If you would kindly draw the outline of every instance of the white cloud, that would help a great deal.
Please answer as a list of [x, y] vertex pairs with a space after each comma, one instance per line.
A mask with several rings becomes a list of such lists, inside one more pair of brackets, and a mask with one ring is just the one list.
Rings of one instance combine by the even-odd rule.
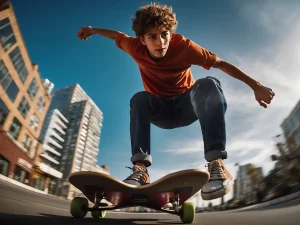
[[[283, 3], [266, 1], [266, 2], [244, 4], [240, 11], [242, 16], [266, 31], [273, 37], [269, 44], [260, 49], [260, 54], [233, 52], [231, 54], [230, 61], [262, 84], [273, 89], [276, 95], [271, 104], [265, 109], [258, 105], [254, 97], [252, 90], [249, 91], [245, 85], [238, 84], [235, 80], [226, 78], [222, 79], [222, 84], [228, 104], [228, 110], [226, 115], [227, 121], [227, 148], [229, 156], [225, 163], [233, 176], [236, 176], [236, 170], [235, 163], [245, 164], [250, 162], [258, 166], [263, 167], [265, 175], [275, 165], [270, 159], [270, 154], [278, 154], [275, 146], [275, 142], [272, 137], [281, 132], [280, 124], [288, 115], [299, 99], [300, 95], [300, 26], [300, 19], [299, 8], [292, 5]], [[203, 154], [203, 141], [198, 139], [193, 139], [182, 142], [177, 140], [171, 142], [169, 146], [165, 151], [170, 154], [178, 156], [182, 154]], [[181, 162], [181, 167], [176, 167], [176, 163], [170, 165], [170, 169], [163, 172], [159, 169], [152, 170], [152, 176], [157, 179], [166, 174], [193, 165], [196, 167], [203, 165], [203, 161], [199, 161], [198, 157], [193, 161]], [[231, 197], [232, 193], [225, 198], [227, 199]]]
[[203, 140], [199, 139], [193, 140], [184, 140], [186, 141], [178, 140], [170, 140], [167, 146], [168, 146], [163, 152], [169, 153], [173, 155], [178, 155], [195, 154], [195, 153], [197, 154], [204, 151], [203, 144]]

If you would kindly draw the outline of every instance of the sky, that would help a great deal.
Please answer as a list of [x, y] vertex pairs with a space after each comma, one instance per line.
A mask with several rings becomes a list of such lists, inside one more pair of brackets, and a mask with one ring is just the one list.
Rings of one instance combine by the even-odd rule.
[[[240, 1], [236, 0], [218, 1], [189, 0], [185, 1], [175, 0], [165, 0], [158, 3], [172, 6], [179, 23], [177, 32], [216, 54], [221, 58], [237, 66], [251, 77], [265, 86], [272, 88], [276, 95], [267, 109], [260, 106], [256, 101], [252, 90], [245, 84], [216, 69], [205, 70], [201, 67], [193, 66], [192, 70], [195, 80], [208, 76], [214, 76], [221, 81], [228, 106], [226, 114], [227, 144], [228, 158], [224, 162], [231, 174], [236, 177], [237, 170], [236, 163], [242, 164], [251, 163], [262, 168], [265, 176], [274, 165], [270, 158], [270, 154], [277, 154], [274, 136], [282, 133], [280, 125], [289, 114], [300, 98], [300, 38], [300, 2], [296, 0], [283, 1], [275, 0], [248, 0]], [[93, 0], [77, 1], [63, 0], [25, 1], [11, 0], [24, 41], [31, 61], [38, 64], [41, 78], [51, 80], [57, 89], [77, 82], [98, 106], [104, 115], [98, 158], [98, 164], [109, 166], [111, 175], [122, 180], [130, 174], [130, 170], [124, 167], [130, 166], [131, 150], [129, 128], [129, 101], [136, 92], [144, 90], [137, 65], [128, 54], [117, 48], [114, 41], [96, 35], [85, 41], [80, 41], [75, 35], [82, 26], [88, 26], [116, 30], [134, 36], [131, 26], [131, 18], [141, 5], [152, 2], [138, 0], [132, 1]], [[151, 154], [153, 158], [153, 165], [148, 169], [152, 182], [171, 172], [193, 168], [206, 170], [202, 137], [199, 121], [189, 126], [172, 130], [163, 130], [151, 125]], [[232, 192], [225, 197], [226, 201], [232, 197]]]

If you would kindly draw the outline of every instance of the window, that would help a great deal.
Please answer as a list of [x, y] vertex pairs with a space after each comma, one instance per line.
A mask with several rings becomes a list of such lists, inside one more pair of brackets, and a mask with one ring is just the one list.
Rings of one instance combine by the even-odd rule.
[[35, 139], [33, 142], [33, 147], [30, 152], [29, 155], [30, 158], [33, 159], [35, 155], [36, 151], [38, 147], [38, 143]]
[[19, 49], [19, 47], [16, 47], [9, 55], [12, 62], [22, 82], [24, 83], [27, 77], [28, 73], [23, 59], [21, 53]]
[[23, 146], [28, 152], [30, 149], [32, 141], [30, 137], [26, 134], [24, 137], [23, 142]]
[[300, 123], [300, 108], [298, 108], [296, 112], [296, 117], [299, 123]]
[[2, 125], [3, 127], [4, 124], [8, 114], [9, 114], [9, 110], [8, 109], [2, 100], [0, 98], [0, 125]]
[[13, 121], [13, 122], [10, 128], [10, 131], [9, 131], [12, 136], [16, 141], [18, 137], [22, 126], [18, 119], [14, 118]]
[[23, 97], [18, 107], [18, 109], [22, 116], [25, 118], [27, 114], [30, 109], [30, 107], [25, 97]]
[[12, 27], [8, 18], [6, 18], [0, 21], [0, 42], [4, 50], [7, 51], [10, 47], [16, 43], [16, 39], [13, 32]]
[[18, 87], [17, 86], [13, 80], [6, 67], [2, 60], [0, 62], [0, 84], [2, 87], [6, 92], [11, 101], [14, 102], [15, 99], [19, 91]]
[[38, 129], [39, 125], [39, 121], [38, 117], [34, 114], [32, 116], [31, 114], [30, 121], [30, 127], [34, 130], [36, 131]]
[[41, 95], [37, 104], [37, 109], [38, 107], [39, 112], [43, 112], [43, 110], [45, 106], [43, 95], [42, 97]]
[[31, 99], [31, 100], [35, 100], [34, 99], [36, 95], [38, 90], [38, 86], [37, 83], [36, 78], [33, 78], [33, 79], [27, 91]]
[[5, 158], [1, 155], [0, 156], [0, 174], [5, 175], [3, 176], [8, 176], [8, 173], [10, 162]]

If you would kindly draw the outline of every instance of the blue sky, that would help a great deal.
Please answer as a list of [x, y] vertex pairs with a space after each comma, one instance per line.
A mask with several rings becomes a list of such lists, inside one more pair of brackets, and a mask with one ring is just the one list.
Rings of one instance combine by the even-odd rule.
[[[273, 136], [281, 133], [280, 124], [295, 105], [300, 95], [299, 61], [300, 57], [299, 1], [274, 1], [266, 0], [232, 1], [195, 1], [165, 0], [158, 3], [171, 5], [176, 13], [179, 24], [177, 31], [205, 48], [217, 53], [219, 57], [236, 65], [252, 77], [275, 91], [276, 95], [271, 105], [266, 109], [259, 106], [254, 97], [252, 90], [242, 83], [215, 69], [208, 71], [193, 65], [192, 69], [195, 80], [207, 76], [214, 76], [221, 80], [228, 105], [226, 117], [227, 129], [227, 150], [230, 157], [225, 162], [232, 174], [236, 176], [235, 162], [242, 164], [251, 162], [258, 166], [263, 166], [265, 175], [273, 166], [268, 155], [276, 153]], [[57, 0], [53, 1], [23, 1], [11, 0], [31, 60], [39, 65], [39, 71], [42, 78], [47, 78], [55, 84], [55, 89], [78, 82], [104, 113], [104, 118], [98, 160], [99, 165], [105, 164], [110, 167], [112, 175], [122, 180], [131, 172], [124, 166], [130, 166], [129, 103], [131, 97], [137, 92], [143, 90], [138, 68], [129, 55], [117, 48], [113, 41], [96, 35], [87, 41], [81, 41], [75, 36], [81, 26], [89, 26], [118, 30], [131, 35], [135, 35], [131, 29], [131, 17], [140, 5], [150, 3], [146, 1], [98, 1], [94, 0], [76, 1]], [[154, 162], [149, 169], [152, 182], [170, 172], [190, 168], [204, 168], [203, 145], [199, 122], [195, 123], [188, 127], [171, 130], [163, 130], [151, 126], [151, 151]]]

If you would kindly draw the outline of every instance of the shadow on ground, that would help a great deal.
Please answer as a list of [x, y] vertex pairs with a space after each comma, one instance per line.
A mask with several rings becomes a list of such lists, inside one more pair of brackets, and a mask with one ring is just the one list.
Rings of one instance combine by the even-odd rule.
[[150, 219], [141, 218], [133, 219], [123, 218], [125, 219], [115, 218], [117, 219], [111, 218], [103, 218], [99, 219], [89, 218], [77, 219], [72, 217], [66, 216], [61, 216], [48, 214], [40, 213], [40, 216], [27, 215], [23, 215], [9, 214], [0, 213], [0, 225], [17, 224], [21, 224], [52, 225], [61, 225], [59, 224], [66, 225], [89, 224], [114, 225], [118, 224], [127, 225], [134, 225], [142, 223], [143, 224], [172, 224], [171, 222], [169, 223], [163, 221], [163, 219], [156, 219], [154, 218]]

